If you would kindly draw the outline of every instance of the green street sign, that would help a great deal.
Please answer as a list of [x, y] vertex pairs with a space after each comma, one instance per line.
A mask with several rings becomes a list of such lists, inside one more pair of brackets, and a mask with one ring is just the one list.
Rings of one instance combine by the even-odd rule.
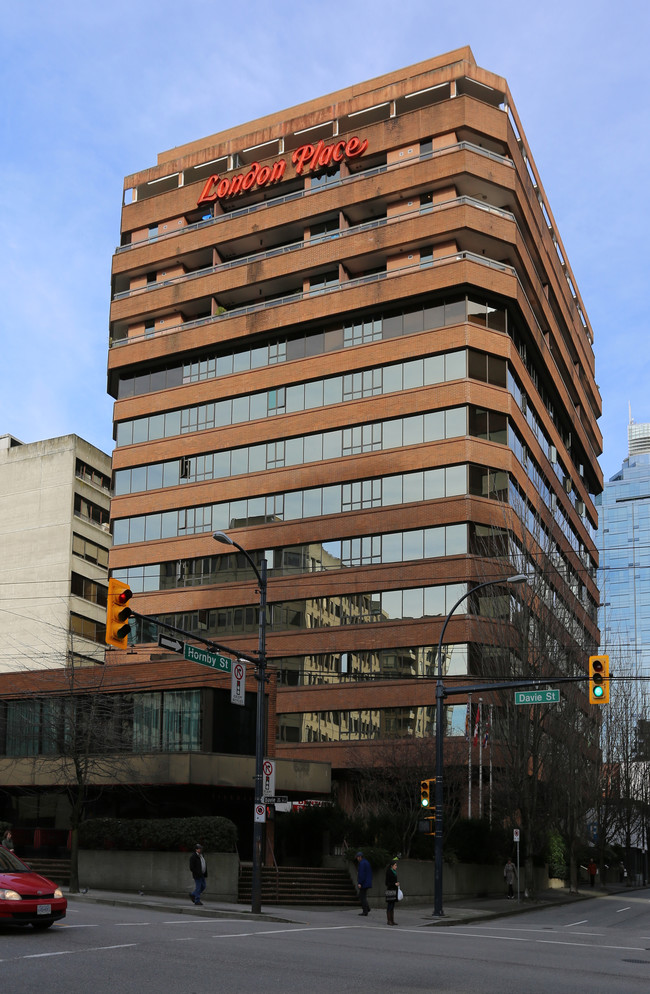
[[560, 691], [556, 689], [551, 690], [515, 692], [515, 704], [520, 705], [528, 705], [546, 703], [558, 703], [560, 700]]
[[215, 654], [208, 651], [191, 645], [185, 644], [184, 649], [184, 659], [204, 665], [223, 672], [230, 673], [232, 661], [230, 658]]

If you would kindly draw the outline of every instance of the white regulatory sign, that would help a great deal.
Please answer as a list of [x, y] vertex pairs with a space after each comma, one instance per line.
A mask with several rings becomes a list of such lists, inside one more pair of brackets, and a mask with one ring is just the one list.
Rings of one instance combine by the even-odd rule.
[[513, 841], [515, 842], [519, 842], [520, 840], [520, 830], [518, 829], [514, 829], [513, 832]]
[[254, 821], [257, 823], [264, 823], [266, 820], [266, 806], [263, 804], [256, 804], [254, 808]]

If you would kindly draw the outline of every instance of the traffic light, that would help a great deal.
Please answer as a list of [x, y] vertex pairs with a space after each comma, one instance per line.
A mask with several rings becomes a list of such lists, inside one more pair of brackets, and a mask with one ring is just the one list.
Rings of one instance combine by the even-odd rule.
[[129, 586], [121, 581], [111, 578], [109, 582], [107, 603], [106, 635], [105, 640], [107, 644], [123, 649], [127, 649], [127, 640], [130, 629], [129, 619], [133, 613], [127, 602], [132, 598], [132, 592]]
[[431, 801], [431, 784], [435, 782], [433, 779], [426, 779], [420, 781], [420, 803], [422, 808], [426, 808], [430, 807]]
[[609, 702], [609, 655], [601, 655], [589, 657], [589, 701], [593, 704], [603, 704]]

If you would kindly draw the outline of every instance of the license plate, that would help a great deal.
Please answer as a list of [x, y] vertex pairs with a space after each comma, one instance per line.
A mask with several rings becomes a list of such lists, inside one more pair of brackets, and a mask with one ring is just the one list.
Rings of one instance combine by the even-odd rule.
[[51, 904], [38, 904], [37, 907], [37, 915], [47, 915], [51, 914]]

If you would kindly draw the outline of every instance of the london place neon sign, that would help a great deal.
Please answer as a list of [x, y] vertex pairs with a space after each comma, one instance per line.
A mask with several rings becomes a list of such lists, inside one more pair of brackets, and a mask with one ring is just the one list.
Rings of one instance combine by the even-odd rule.
[[[275, 162], [271, 165], [260, 166], [258, 162], [252, 163], [248, 171], [229, 178], [221, 178], [217, 175], [210, 176], [206, 182], [196, 205], [228, 198], [256, 187], [260, 188], [277, 182], [283, 178], [287, 167], [287, 161], [283, 159]], [[297, 175], [314, 172], [318, 169], [349, 159], [353, 159], [363, 154], [368, 146], [368, 140], [354, 136], [347, 140], [343, 139], [331, 144], [326, 144], [321, 140], [316, 145], [304, 144], [293, 151], [291, 159]]]

